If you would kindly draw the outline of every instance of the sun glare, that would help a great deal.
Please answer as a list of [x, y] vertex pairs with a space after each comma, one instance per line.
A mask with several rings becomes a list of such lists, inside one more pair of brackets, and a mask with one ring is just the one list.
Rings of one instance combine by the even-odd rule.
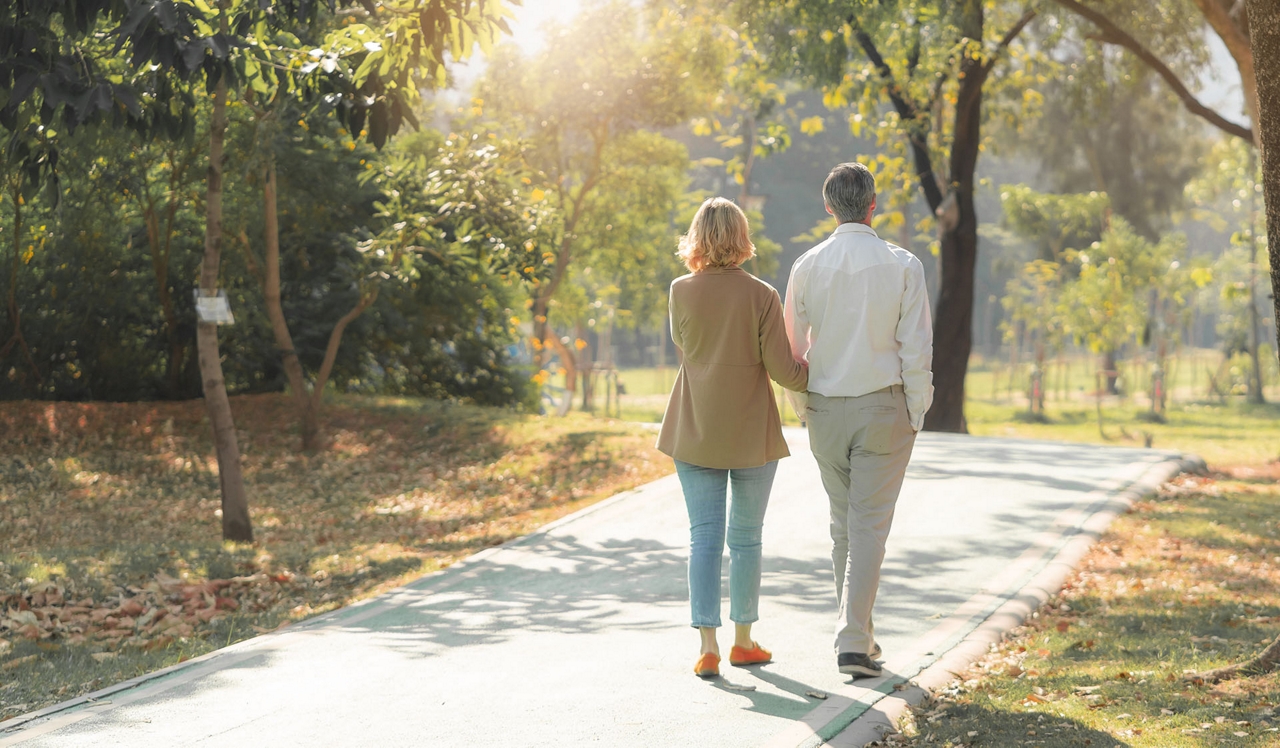
[[545, 28], [549, 23], [563, 24], [569, 22], [582, 8], [582, 0], [526, 0], [522, 6], [513, 8], [515, 19], [512, 25], [512, 40], [526, 53], [536, 52], [545, 45]]

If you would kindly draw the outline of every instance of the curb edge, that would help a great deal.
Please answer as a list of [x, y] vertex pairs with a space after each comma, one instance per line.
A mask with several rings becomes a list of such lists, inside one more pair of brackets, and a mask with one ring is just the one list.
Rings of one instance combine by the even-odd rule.
[[909, 688], [884, 697], [823, 745], [832, 748], [863, 747], [897, 731], [897, 725], [907, 707], [919, 704], [934, 690], [948, 684], [971, 664], [987, 654], [991, 646], [1002, 641], [1007, 633], [1022, 622], [1058, 591], [1079, 562], [1115, 519], [1142, 498], [1153, 493], [1166, 481], [1183, 472], [1203, 472], [1207, 464], [1197, 455], [1184, 456], [1155, 463], [1133, 482], [1110, 496], [1107, 506], [1087, 518], [1076, 535], [1069, 540], [1041, 571], [952, 649], [909, 681]]

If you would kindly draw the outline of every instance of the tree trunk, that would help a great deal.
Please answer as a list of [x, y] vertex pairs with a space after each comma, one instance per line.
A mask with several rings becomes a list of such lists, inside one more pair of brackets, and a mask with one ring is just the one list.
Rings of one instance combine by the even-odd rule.
[[[563, 344], [550, 324], [548, 318], [550, 298], [562, 275], [558, 273], [552, 286], [541, 289], [532, 306], [534, 335], [531, 340], [535, 351], [535, 366], [540, 370], [545, 368], [549, 360], [549, 353], [554, 349], [566, 371], [566, 393], [564, 402], [559, 406], [557, 415], [562, 416], [567, 414], [572, 405], [572, 401], [576, 391], [577, 364], [575, 356], [569, 347]], [[562, 256], [566, 252], [562, 248]]]
[[[925, 430], [967, 433], [964, 411], [966, 374], [972, 345], [972, 323], [978, 243], [978, 223], [974, 200], [974, 177], [981, 141], [982, 90], [988, 70], [982, 60], [966, 54], [961, 63], [961, 77], [955, 112], [954, 135], [950, 156], [951, 191], [949, 198], [956, 201], [954, 218], [944, 212], [938, 217], [942, 231], [939, 259], [939, 299], [934, 314], [934, 349], [933, 370], [935, 390], [934, 401], [925, 418]], [[966, 0], [962, 9], [961, 30], [970, 39], [983, 39], [983, 10], [981, 0]]]
[[[177, 193], [177, 176], [170, 179], [170, 192], [166, 208], [165, 227], [162, 231], [158, 209], [150, 194], [150, 185], [144, 181], [142, 187], [146, 192], [146, 198], [139, 194], [139, 202], [143, 215], [156, 285], [157, 295], [161, 308], [169, 351], [166, 373], [168, 396], [175, 399], [180, 397], [181, 373], [184, 350], [178, 331], [179, 325], [168, 281], [173, 231], [176, 212], [181, 198]], [[176, 162], [172, 167], [177, 173], [178, 167]]]
[[316, 450], [319, 439], [317, 408], [313, 407], [303, 370], [295, 349], [282, 309], [280, 283], [277, 171], [274, 157], [268, 152], [263, 183], [264, 213], [264, 302], [276, 344], [297, 411], [303, 451]]
[[[566, 277], [573, 253], [576, 228], [586, 209], [586, 199], [599, 183], [601, 162], [606, 135], [593, 136], [594, 153], [590, 168], [576, 195], [570, 198], [571, 193], [561, 186], [556, 188], [560, 196], [558, 204], [562, 211], [569, 200], [570, 210], [562, 229], [551, 277], [544, 283], [538, 286], [532, 303], [533, 331], [531, 343], [535, 353], [535, 365], [541, 370], [547, 362], [547, 342], [552, 340], [568, 370], [566, 405], [561, 404], [559, 416], [567, 414], [575, 388], [574, 379], [576, 372], [574, 355], [569, 349], [560, 344], [549, 324], [549, 307], [556, 290]], [[559, 185], [565, 184], [562, 174]]]
[[577, 370], [575, 357], [569, 348], [556, 336], [554, 330], [546, 328], [547, 336], [544, 340], [544, 348], [550, 347], [559, 355], [565, 368], [565, 381], [566, 393], [557, 413], [559, 417], [567, 414], [571, 408], [576, 389]]
[[1257, 124], [1258, 120], [1258, 98], [1254, 55], [1250, 42], [1251, 29], [1245, 18], [1234, 14], [1230, 3], [1224, 3], [1219, 0], [1195, 0], [1206, 20], [1218, 35], [1236, 63], [1241, 79], [1241, 89], [1246, 107], [1246, 112], [1254, 126], [1254, 138], [1255, 144], [1259, 143]]
[[[1258, 141], [1263, 159], [1263, 177], [1268, 233], [1268, 237], [1280, 237], [1280, 6], [1272, 0], [1247, 0], [1250, 28], [1250, 35], [1255, 66], [1259, 118], [1255, 126], [1258, 131]], [[1280, 320], [1280, 295], [1274, 292], [1280, 288], [1280, 240], [1268, 241], [1274, 307], [1277, 320]], [[1276, 328], [1277, 350], [1280, 354], [1280, 323]]]
[[[241, 466], [236, 433], [222, 370], [216, 324], [197, 322], [197, 346], [205, 400], [213, 430], [222, 502], [222, 528], [224, 540], [252, 542], [253, 536]], [[226, 127], [226, 104], [227, 88], [224, 76], [217, 84], [214, 94], [207, 183], [205, 248], [200, 279], [200, 293], [205, 296], [216, 295], [219, 274], [222, 228], [222, 168], [224, 139]]]
[[1274, 671], [1280, 662], [1280, 637], [1276, 638], [1259, 654], [1253, 658], [1244, 662], [1211, 670], [1184, 676], [1184, 680], [1215, 683], [1242, 675], [1261, 675]]
[[549, 337], [555, 337], [549, 323], [549, 307], [553, 296], [566, 275], [572, 252], [572, 234], [580, 210], [581, 194], [579, 200], [575, 202], [574, 211], [566, 224], [556, 257], [551, 276], [546, 283], [538, 286], [532, 305], [533, 327], [533, 337], [535, 352], [535, 364], [540, 369], [544, 367], [547, 360], [547, 352], [545, 344]]
[[[1255, 191], [1251, 189], [1249, 196], [1249, 230], [1250, 252], [1249, 281], [1250, 356], [1251, 362], [1247, 401], [1252, 404], [1262, 404], [1266, 403], [1260, 362], [1260, 348], [1261, 342], [1259, 313], [1257, 306], [1257, 256], [1258, 252], [1257, 231], [1256, 198]], [[1256, 173], [1256, 152], [1250, 151], [1248, 160], [1251, 183]]]
[[1111, 395], [1119, 395], [1118, 383], [1119, 373], [1115, 350], [1107, 350], [1103, 352], [1103, 359], [1102, 363], [1105, 382], [1105, 393]]
[[935, 317], [933, 370], [935, 389], [934, 401], [925, 419], [925, 430], [968, 433], [964, 414], [965, 380], [972, 341], [971, 329], [977, 247], [977, 224], [973, 206], [972, 194], [960, 198], [962, 216], [960, 226], [942, 237], [940, 256], [940, 292]]
[[371, 291], [362, 291], [358, 303], [340, 319], [331, 331], [322, 363], [313, 385], [307, 405], [303, 410], [301, 424], [304, 447], [309, 443], [318, 448], [320, 440], [319, 417], [323, 401], [323, 393], [334, 366], [342, 338], [348, 325], [376, 301], [379, 291], [375, 285]]
[[[21, 330], [21, 316], [17, 298], [17, 286], [20, 268], [23, 263], [21, 255], [22, 212], [23, 200], [21, 194], [22, 179], [19, 175], [14, 181], [12, 191], [12, 198], [14, 206], [13, 255], [7, 292], [7, 313], [12, 329], [12, 333], [5, 343], [0, 346], [0, 361], [16, 346], [21, 349], [38, 385], [43, 384], [43, 378]], [[25, 385], [25, 376], [20, 381]]]
[[[581, 408], [583, 412], [593, 412], [595, 353], [589, 344], [580, 349], [578, 356], [579, 369], [582, 376], [582, 404]], [[588, 333], [579, 325], [577, 332], [577, 338], [586, 341]]]
[[548, 352], [545, 345], [545, 341], [548, 335], [549, 327], [548, 315], [549, 311], [549, 298], [540, 291], [533, 300], [531, 311], [533, 323], [532, 328], [531, 344], [534, 350], [534, 364], [537, 369], [544, 369], [548, 359]]

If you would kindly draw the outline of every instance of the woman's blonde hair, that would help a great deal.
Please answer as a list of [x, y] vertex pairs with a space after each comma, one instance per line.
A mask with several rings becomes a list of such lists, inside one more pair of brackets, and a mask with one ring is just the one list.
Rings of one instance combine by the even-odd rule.
[[711, 267], [736, 267], [755, 255], [755, 248], [749, 237], [749, 226], [745, 214], [735, 203], [724, 198], [716, 197], [707, 200], [700, 206], [693, 219], [689, 231], [680, 238], [678, 254], [690, 271], [695, 273]]

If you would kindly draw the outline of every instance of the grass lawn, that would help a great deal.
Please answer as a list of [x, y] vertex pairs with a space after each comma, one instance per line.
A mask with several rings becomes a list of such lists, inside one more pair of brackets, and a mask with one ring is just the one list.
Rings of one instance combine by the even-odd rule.
[[[1022, 389], [991, 388], [992, 381], [1006, 382], [1009, 373], [977, 358], [966, 380], [966, 416], [971, 434], [1141, 446], [1199, 454], [1211, 465], [1260, 465], [1280, 456], [1280, 387], [1267, 389], [1270, 405], [1254, 406], [1245, 404], [1242, 395], [1216, 399], [1192, 388], [1191, 383], [1205, 377], [1221, 354], [1201, 353], [1181, 361], [1169, 383], [1178, 385], [1171, 393], [1166, 423], [1154, 423], [1146, 419], [1150, 404], [1141, 391], [1127, 397], [1104, 397], [1100, 430], [1093, 389], [1083, 390], [1092, 361], [1068, 359], [1060, 365], [1065, 385], [1061, 390], [1052, 390], [1053, 376], [1047, 384], [1046, 422], [1032, 422], [1027, 417], [1027, 399]], [[621, 399], [621, 419], [633, 421], [660, 423], [677, 367], [622, 370], [619, 375], [627, 391]], [[775, 383], [775, 397], [780, 404], [784, 425], [798, 425], [799, 421]], [[596, 406], [602, 410], [604, 401], [601, 387]]]
[[564, 514], [667, 473], [671, 463], [652, 448], [653, 432], [635, 425], [577, 414], [561, 419], [520, 415], [510, 411], [391, 398], [338, 398], [325, 410], [331, 448], [313, 455], [299, 454], [288, 403], [279, 395], [233, 398], [256, 541], [241, 545], [220, 543], [219, 494], [210, 435], [201, 402], [120, 404], [6, 403], [0, 406], [0, 721], [151, 671], [385, 590], [483, 549], [522, 535]]
[[1183, 476], [1118, 520], [1086, 558], [1060, 594], [1044, 606], [997, 649], [907, 718], [902, 733], [887, 740], [888, 745], [931, 746], [1149, 746], [1153, 748], [1280, 745], [1280, 674], [1259, 675], [1213, 685], [1185, 679], [1188, 674], [1248, 659], [1280, 634], [1280, 548], [1276, 507], [1280, 499], [1280, 465], [1263, 470], [1242, 469], [1209, 477]]
[[970, 432], [976, 435], [1014, 437], [1135, 446], [1150, 444], [1153, 448], [1195, 453], [1212, 466], [1261, 465], [1280, 457], [1280, 404], [1248, 405], [1240, 397], [1228, 402], [1175, 403], [1169, 406], [1166, 423], [1150, 423], [1141, 417], [1148, 411], [1145, 406], [1112, 401], [1103, 406], [1103, 427], [1100, 433], [1094, 406], [1047, 404], [1048, 423], [1029, 422], [1025, 417], [1026, 406], [972, 399], [966, 405], [966, 415]]

